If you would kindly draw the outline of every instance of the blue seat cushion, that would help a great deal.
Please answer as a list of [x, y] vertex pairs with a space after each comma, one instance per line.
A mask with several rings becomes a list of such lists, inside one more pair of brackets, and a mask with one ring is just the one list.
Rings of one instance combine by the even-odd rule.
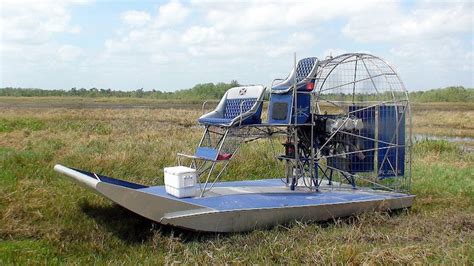
[[218, 155], [218, 151], [216, 149], [208, 147], [198, 147], [196, 151], [195, 156], [206, 160], [217, 160]]

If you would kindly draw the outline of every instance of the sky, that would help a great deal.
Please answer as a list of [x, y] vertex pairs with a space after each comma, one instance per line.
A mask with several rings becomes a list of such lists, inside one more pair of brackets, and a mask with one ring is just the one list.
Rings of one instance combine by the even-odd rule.
[[397, 69], [408, 90], [413, 91], [452, 86], [474, 87], [474, 1], [376, 1], [372, 0], [310, 1], [194, 1], [172, 0], [168, 1], [134, 0], [1, 0], [0, 33], [0, 87], [22, 87], [52, 89], [89, 88], [109, 88], [117, 90], [153, 89], [167, 91], [189, 88], [198, 83], [239, 81], [240, 84], [258, 84], [269, 85], [274, 78], [286, 78], [293, 64], [293, 53], [299, 58], [315, 56], [321, 59], [349, 52], [371, 53], [384, 59]]

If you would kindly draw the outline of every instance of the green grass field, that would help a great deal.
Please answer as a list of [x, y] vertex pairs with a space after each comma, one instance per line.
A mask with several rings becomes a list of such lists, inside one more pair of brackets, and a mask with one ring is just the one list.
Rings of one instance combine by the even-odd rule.
[[[61, 103], [55, 98], [26, 98], [0, 97], [0, 264], [92, 263], [103, 264], [209, 263], [339, 263], [368, 264], [418, 263], [471, 264], [474, 260], [474, 154], [469, 148], [474, 145], [468, 138], [463, 148], [457, 144], [444, 141], [420, 141], [414, 147], [412, 192], [418, 196], [412, 209], [394, 213], [373, 213], [322, 223], [295, 223], [266, 230], [259, 230], [242, 234], [211, 234], [195, 233], [159, 225], [137, 216], [78, 186], [53, 171], [54, 164], [59, 163], [145, 184], [162, 184], [162, 168], [176, 163], [176, 152], [191, 151], [202, 132], [195, 122], [201, 111], [200, 103], [169, 102], [149, 100], [61, 98]], [[474, 103], [433, 104], [425, 103], [413, 105], [414, 134], [474, 137]], [[244, 148], [236, 160], [237, 168], [232, 166], [225, 179], [258, 178], [276, 175], [281, 167], [272, 157], [264, 145], [259, 143], [261, 150]], [[145, 105], [152, 108], [127, 108], [127, 105]], [[80, 109], [68, 107], [92, 107]]]

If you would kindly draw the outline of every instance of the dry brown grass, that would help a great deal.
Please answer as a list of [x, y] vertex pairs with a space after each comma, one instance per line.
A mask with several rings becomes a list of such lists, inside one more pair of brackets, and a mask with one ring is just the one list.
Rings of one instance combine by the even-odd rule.
[[426, 134], [448, 136], [470, 137], [474, 137], [474, 109], [467, 111], [421, 111], [415, 112], [413, 118], [414, 132], [418, 134]]

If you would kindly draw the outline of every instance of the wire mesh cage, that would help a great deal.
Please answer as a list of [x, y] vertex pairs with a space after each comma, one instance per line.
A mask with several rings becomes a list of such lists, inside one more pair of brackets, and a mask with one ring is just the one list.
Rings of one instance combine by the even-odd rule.
[[325, 175], [330, 179], [348, 180], [363, 185], [371, 184], [375, 187], [401, 191], [410, 190], [411, 150], [411, 125], [410, 106], [407, 92], [401, 80], [393, 67], [383, 60], [375, 56], [367, 54], [346, 54], [320, 61], [318, 69], [315, 75], [315, 87], [312, 94], [311, 109], [314, 116], [321, 119], [320, 123], [330, 134], [318, 142], [318, 162], [322, 167], [321, 174]]

